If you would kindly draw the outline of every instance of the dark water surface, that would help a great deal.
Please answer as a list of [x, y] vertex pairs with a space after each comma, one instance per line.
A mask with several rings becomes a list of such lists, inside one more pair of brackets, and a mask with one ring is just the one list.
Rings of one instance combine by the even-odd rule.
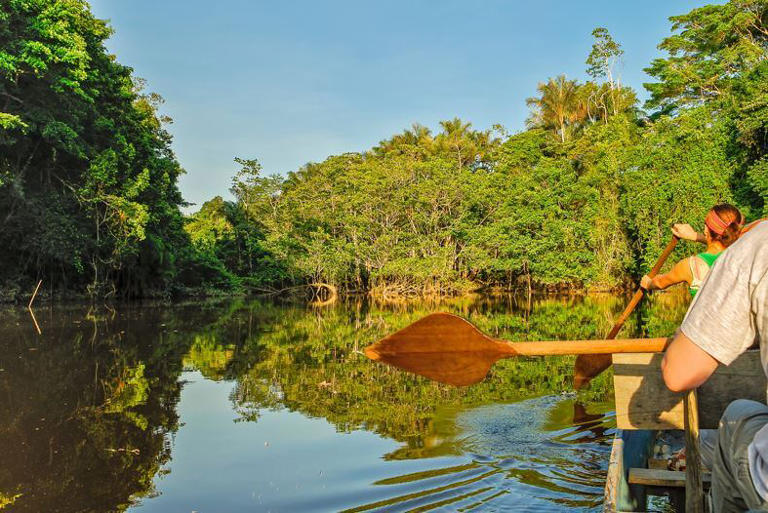
[[[125, 305], [113, 309], [58, 306], [36, 310], [40, 336], [25, 309], [0, 310], [0, 510], [4, 512], [160, 512], [491, 511], [599, 511], [614, 424], [609, 375], [601, 376], [586, 393], [573, 394], [571, 380], [572, 357], [514, 359], [497, 363], [485, 383], [462, 389], [439, 385], [368, 361], [359, 351], [368, 344], [432, 311], [451, 311], [465, 316], [490, 335], [517, 340], [600, 338], [624, 306], [625, 298], [606, 296], [524, 299], [507, 297], [466, 298], [438, 304], [379, 305], [365, 301], [350, 301], [322, 308], [265, 301], [230, 301], [213, 304]], [[629, 323], [623, 336], [670, 334], [684, 313], [687, 297], [667, 294], [652, 299]]]

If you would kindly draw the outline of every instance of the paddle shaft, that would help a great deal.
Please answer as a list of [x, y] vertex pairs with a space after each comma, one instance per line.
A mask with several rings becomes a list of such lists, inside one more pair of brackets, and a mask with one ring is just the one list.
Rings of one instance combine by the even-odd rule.
[[503, 357], [525, 356], [574, 355], [591, 355], [625, 353], [656, 352], [663, 352], [670, 339], [664, 336], [663, 338], [648, 338], [608, 340], [583, 340], [561, 341], [515, 342], [502, 342], [508, 349], [504, 352]]
[[[614, 339], [618, 334], [627, 318], [629, 317], [644, 296], [644, 289], [639, 286], [631, 300], [611, 330], [606, 337], [606, 339]], [[678, 237], [673, 236], [672, 240], [668, 243], [663, 252], [648, 275], [650, 278], [654, 278], [659, 272], [669, 256], [675, 248], [678, 242]]]
[[[577, 390], [588, 384], [591, 380], [612, 365], [612, 358], [608, 355], [584, 355], [578, 357], [575, 363], [574, 372], [574, 385]], [[626, 320], [636, 307], [643, 297], [644, 293], [644, 289], [639, 287], [613, 327], [606, 337], [608, 340], [613, 339], [617, 336]], [[668, 244], [652, 269], [648, 275], [652, 278], [656, 276], [676, 246], [679, 239], [674, 235], [672, 239]]]
[[[611, 366], [611, 357], [606, 354], [601, 355], [597, 354], [593, 356], [585, 354], [576, 358], [576, 363], [573, 370], [573, 384], [577, 391], [586, 385], [596, 376]], [[605, 338], [608, 340], [615, 339], [627, 319], [643, 297], [644, 291], [642, 287], [639, 287], [627, 306], [621, 314], [611, 330]], [[677, 245], [678, 238], [674, 235], [672, 239], [664, 250], [651, 271], [648, 275], [652, 278], [657, 275], [669, 256]]]
[[[521, 356], [585, 355], [594, 355], [624, 353], [655, 352], [663, 352], [670, 338], [637, 338], [635, 339], [601, 340], [567, 340], [524, 342], [512, 342], [496, 339], [487, 339], [489, 345], [478, 349], [476, 353], [489, 355], [496, 353], [500, 359]], [[366, 351], [367, 355], [374, 359], [397, 353], [397, 351], [378, 350], [370, 346]], [[409, 351], [409, 355], [414, 355], [435, 353], [434, 349], [426, 347], [421, 351], [415, 348]]]

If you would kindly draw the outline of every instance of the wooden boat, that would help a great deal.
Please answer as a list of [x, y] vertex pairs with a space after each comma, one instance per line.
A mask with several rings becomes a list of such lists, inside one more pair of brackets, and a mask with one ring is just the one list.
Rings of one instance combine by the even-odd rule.
[[[670, 392], [663, 383], [660, 367], [663, 354], [655, 353], [615, 354], [613, 359], [617, 430], [612, 447], [605, 490], [604, 513], [645, 512], [649, 495], [667, 495], [674, 509], [689, 512], [704, 512], [704, 494], [709, 484], [709, 475], [702, 470], [698, 445], [698, 429], [716, 429], [723, 411], [732, 400], [744, 398], [765, 402], [768, 383], [760, 361], [759, 351], [748, 351], [728, 367], [721, 366], [701, 388], [691, 393], [679, 394]], [[685, 472], [665, 470], [664, 462], [653, 458], [653, 449], [659, 432], [680, 429], [685, 433], [685, 442], [688, 467]]]
[[648, 430], [618, 430], [615, 436], [610, 457], [606, 481], [604, 503], [604, 512], [609, 513], [644, 511], [647, 500], [647, 489], [643, 486], [629, 483], [629, 468], [647, 468], [648, 459], [651, 453], [655, 438], [655, 432]]

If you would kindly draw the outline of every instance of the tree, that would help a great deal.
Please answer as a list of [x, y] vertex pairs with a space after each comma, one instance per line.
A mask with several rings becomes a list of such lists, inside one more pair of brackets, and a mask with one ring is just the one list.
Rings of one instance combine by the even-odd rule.
[[768, 3], [764, 0], [732, 0], [722, 5], [707, 5], [683, 15], [671, 17], [673, 35], [664, 39], [658, 48], [668, 52], [668, 56], [655, 59], [645, 71], [658, 80], [644, 85], [651, 94], [646, 107], [659, 108], [668, 112], [681, 107], [697, 105], [725, 94], [737, 83], [744, 72], [765, 61], [768, 44]]
[[590, 53], [586, 61], [588, 66], [587, 73], [595, 79], [607, 78], [609, 84], [611, 89], [620, 87], [620, 81], [615, 72], [615, 68], [619, 63], [624, 52], [620, 46], [611, 36], [607, 29], [602, 27], [599, 27], [593, 30], [592, 35], [595, 39]]
[[678, 115], [685, 110], [697, 110], [711, 119], [704, 131], [712, 133], [710, 140], [719, 140], [719, 130], [724, 126], [729, 135], [726, 148], [729, 167], [733, 169], [728, 191], [750, 219], [765, 212], [767, 184], [765, 170], [765, 159], [768, 149], [766, 135], [768, 131], [768, 91], [764, 83], [768, 75], [768, 3], [764, 0], [732, 0], [724, 4], [701, 7], [683, 15], [672, 17], [674, 35], [664, 39], [659, 47], [669, 55], [654, 60], [647, 70], [658, 81], [644, 85], [651, 94], [646, 107], [657, 109], [652, 117], [660, 119], [667, 115]]
[[415, 158], [420, 157], [424, 157], [433, 152], [433, 138], [430, 129], [415, 122], [410, 129], [406, 129], [401, 133], [380, 142], [379, 145], [373, 148], [372, 152], [379, 155], [384, 155], [389, 153], [402, 154], [408, 154]]
[[180, 258], [188, 245], [179, 208], [184, 203], [177, 187], [177, 177], [183, 172], [170, 147], [171, 139], [164, 126], [171, 120], [157, 113], [163, 100], [157, 95], [142, 92], [143, 82], [132, 78], [130, 70], [106, 52], [104, 42], [112, 32], [105, 22], [95, 18], [84, 0], [55, 0], [35, 1], [11, 0], [0, 5], [0, 201], [0, 256], [4, 263], [0, 280], [11, 285], [44, 277], [51, 285], [89, 291], [93, 295], [139, 295], [168, 292], [181, 265]]
[[561, 142], [566, 142], [569, 137], [569, 127], [579, 120], [578, 95], [578, 83], [574, 80], [568, 80], [564, 74], [549, 80], [545, 83], [539, 83], [537, 87], [538, 96], [526, 99], [527, 103], [533, 112], [527, 122], [530, 127], [538, 127], [554, 130]]
[[270, 219], [274, 219], [279, 201], [283, 183], [283, 178], [278, 175], [272, 175], [268, 177], [261, 177], [262, 165], [255, 159], [248, 159], [234, 158], [235, 162], [241, 165], [241, 169], [237, 173], [233, 179], [230, 191], [235, 197], [243, 211], [249, 216], [254, 223], [263, 223]]

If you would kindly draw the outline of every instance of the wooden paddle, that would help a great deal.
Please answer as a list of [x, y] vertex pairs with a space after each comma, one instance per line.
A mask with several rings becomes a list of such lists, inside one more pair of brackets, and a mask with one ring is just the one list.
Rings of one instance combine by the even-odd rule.
[[585, 354], [608, 354], [630, 352], [662, 352], [668, 343], [668, 338], [609, 340], [541, 341], [537, 342], [508, 342], [486, 336], [467, 320], [449, 313], [436, 313], [427, 316], [399, 331], [365, 348], [365, 354], [370, 358], [428, 378], [443, 383], [459, 386], [466, 386], [481, 382], [498, 359], [519, 356]]
[[[577, 359], [574, 366], [574, 386], [577, 390], [587, 385], [595, 377], [611, 366], [612, 360], [610, 354], [604, 354], [592, 355], [582, 354]], [[614, 339], [618, 334], [627, 318], [632, 313], [643, 297], [645, 290], [639, 286], [631, 300], [611, 330], [606, 337], [607, 340]], [[658, 260], [647, 276], [652, 278], [656, 276], [676, 246], [679, 240], [677, 236], [673, 236], [672, 240], [668, 243]]]

